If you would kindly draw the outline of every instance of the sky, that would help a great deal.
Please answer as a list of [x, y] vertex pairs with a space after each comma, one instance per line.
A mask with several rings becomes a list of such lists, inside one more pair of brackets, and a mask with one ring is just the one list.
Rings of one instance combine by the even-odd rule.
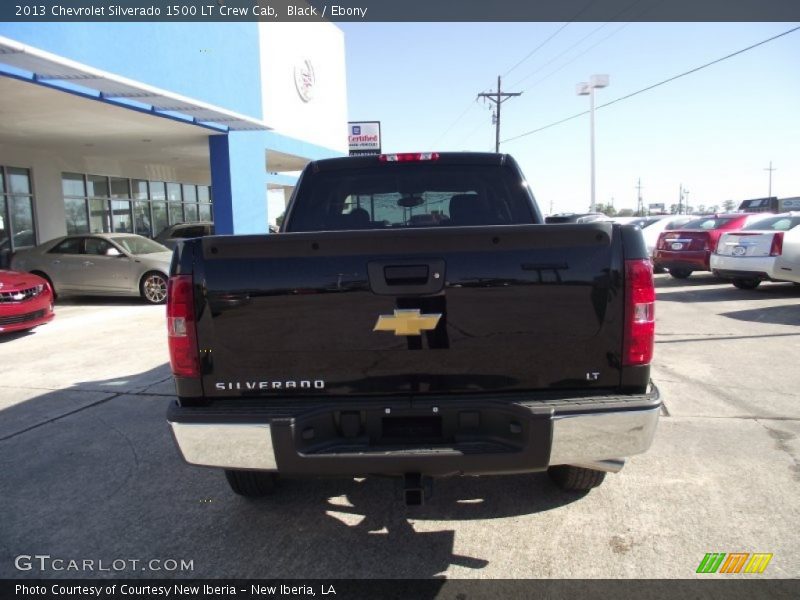
[[[502, 91], [523, 93], [502, 103], [500, 149], [517, 159], [543, 212], [585, 212], [590, 205], [590, 124], [588, 114], [537, 133], [519, 136], [589, 109], [589, 97], [576, 95], [575, 87], [593, 74], [609, 74], [610, 86], [596, 91], [597, 106], [690, 70], [800, 25], [796, 23], [569, 23], [515, 23], [339, 23], [345, 34], [349, 121], [381, 120], [383, 151], [494, 151], [495, 133], [490, 102], [475, 101], [478, 93], [496, 90], [498, 74], [503, 76]], [[635, 209], [639, 179], [644, 203], [677, 204], [681, 186], [688, 191], [688, 202], [693, 207], [721, 205], [725, 201], [768, 196], [771, 160], [772, 194], [779, 197], [800, 196], [800, 30], [644, 93], [595, 111], [596, 202]]]

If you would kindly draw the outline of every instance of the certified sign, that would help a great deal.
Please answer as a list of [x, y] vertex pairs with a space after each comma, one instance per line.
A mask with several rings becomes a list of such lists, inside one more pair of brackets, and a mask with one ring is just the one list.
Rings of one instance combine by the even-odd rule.
[[313, 66], [309, 59], [305, 59], [294, 66], [294, 78], [296, 89], [302, 101], [307, 103], [313, 98], [315, 81], [315, 74]]
[[356, 155], [377, 155], [381, 153], [381, 143], [380, 122], [374, 121], [372, 122], [352, 122], [348, 123], [348, 131], [349, 153], [351, 156]]

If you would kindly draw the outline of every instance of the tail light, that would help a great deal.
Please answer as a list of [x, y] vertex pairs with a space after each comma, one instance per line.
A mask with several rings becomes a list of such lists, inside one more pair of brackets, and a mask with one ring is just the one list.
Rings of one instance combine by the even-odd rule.
[[653, 355], [655, 322], [655, 292], [651, 262], [647, 259], [625, 260], [625, 326], [623, 346], [623, 366], [645, 365], [650, 363]]
[[669, 239], [679, 237], [674, 233], [660, 233], [657, 243], [657, 249], [667, 249], [667, 244]]
[[174, 375], [181, 377], [199, 377], [200, 373], [195, 325], [192, 275], [177, 275], [169, 278], [167, 292], [167, 312], [168, 342], [171, 368]]
[[779, 256], [782, 254], [783, 238], [783, 232], [778, 232], [773, 234], [773, 237], [770, 249], [770, 256]]
[[434, 152], [432, 153], [409, 153], [387, 154], [381, 154], [379, 157], [380, 162], [413, 162], [433, 160], [438, 160], [439, 156], [439, 153]]

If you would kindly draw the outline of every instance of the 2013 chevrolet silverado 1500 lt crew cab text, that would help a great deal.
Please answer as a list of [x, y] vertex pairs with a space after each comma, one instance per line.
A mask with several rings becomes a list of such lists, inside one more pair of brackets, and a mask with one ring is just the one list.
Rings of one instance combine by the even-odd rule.
[[276, 475], [390, 475], [403, 477], [406, 503], [421, 504], [433, 477], [547, 471], [564, 490], [588, 490], [621, 467], [626, 457], [646, 451], [653, 439], [661, 404], [650, 379], [655, 301], [651, 264], [639, 229], [606, 222], [546, 225], [518, 166], [509, 155], [469, 153], [420, 153], [326, 159], [312, 162], [302, 172], [279, 234], [207, 237], [181, 242], [173, 256], [167, 306], [169, 348], [178, 397], [168, 410], [169, 425], [186, 462], [223, 468], [234, 492], [250, 497], [271, 491]]

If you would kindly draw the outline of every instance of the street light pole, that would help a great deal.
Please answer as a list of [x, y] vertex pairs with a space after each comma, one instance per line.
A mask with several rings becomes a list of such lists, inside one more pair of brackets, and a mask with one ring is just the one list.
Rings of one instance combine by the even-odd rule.
[[772, 198], [772, 172], [778, 169], [772, 167], [772, 161], [770, 161], [769, 166], [770, 167], [763, 170], [769, 171], [769, 180], [768, 197]]
[[590, 99], [590, 163], [591, 195], [590, 212], [595, 212], [596, 208], [595, 195], [595, 100], [594, 89], [607, 87], [609, 83], [609, 75], [592, 75], [588, 83], [584, 82], [577, 84], [576, 90], [578, 95], [589, 95]]

